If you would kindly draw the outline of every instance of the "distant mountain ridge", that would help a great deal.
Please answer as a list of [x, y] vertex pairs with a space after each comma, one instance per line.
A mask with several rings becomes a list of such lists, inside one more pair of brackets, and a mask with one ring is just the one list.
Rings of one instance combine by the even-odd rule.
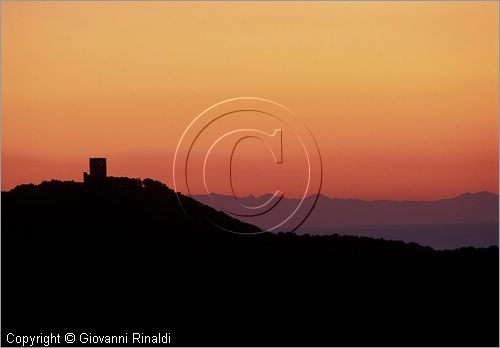
[[[484, 191], [476, 193], [465, 193], [453, 198], [443, 199], [432, 201], [419, 201], [405, 200], [401, 201], [385, 200], [372, 200], [330, 198], [323, 195], [319, 196], [317, 204], [305, 224], [308, 227], [353, 226], [375, 226], [417, 224], [491, 223], [498, 223], [499, 195]], [[247, 205], [257, 205], [269, 199], [270, 195], [239, 197], [240, 201]], [[216, 203], [222, 203], [221, 207], [234, 207], [237, 203], [233, 196], [212, 194], [216, 199]], [[193, 197], [202, 203], [213, 207], [218, 208], [208, 195], [194, 195]], [[297, 203], [298, 199], [283, 198], [280, 204], [289, 206]], [[254, 219], [253, 223], [261, 226], [266, 220], [264, 215]]]
[[[453, 248], [465, 246], [481, 246], [498, 245], [499, 198], [497, 194], [484, 191], [475, 193], [465, 193], [455, 197], [433, 201], [416, 201], [406, 200], [402, 201], [382, 200], [367, 201], [358, 199], [349, 199], [331, 198], [320, 194], [314, 210], [297, 232], [323, 235], [335, 233], [415, 242], [441, 249]], [[241, 220], [263, 228], [272, 225], [274, 217], [283, 215], [297, 205], [298, 199], [283, 198], [272, 213], [243, 219]], [[194, 195], [195, 199], [218, 210], [225, 209], [233, 212], [239, 203], [231, 196], [212, 194], [213, 201], [208, 195]], [[240, 202], [249, 206], [261, 204], [270, 198], [270, 194], [257, 197], [251, 196], [237, 198]], [[284, 224], [284, 230], [291, 227]]]

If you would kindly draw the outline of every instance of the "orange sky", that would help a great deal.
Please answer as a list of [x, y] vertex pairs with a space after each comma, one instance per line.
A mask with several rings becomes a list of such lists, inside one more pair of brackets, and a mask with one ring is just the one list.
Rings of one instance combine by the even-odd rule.
[[[81, 180], [90, 156], [107, 156], [109, 175], [156, 178], [172, 186], [172, 161], [177, 142], [190, 121], [207, 107], [226, 99], [243, 96], [254, 96], [276, 101], [295, 112], [314, 134], [322, 154], [324, 167], [323, 193], [330, 196], [372, 199], [431, 199], [454, 196], [466, 191], [498, 190], [498, 2], [214, 2], [57, 2], [1, 1], [2, 191], [19, 184], [50, 179]], [[240, 149], [240, 163], [236, 175], [239, 194], [260, 194], [280, 183], [272, 174], [263, 174], [261, 169], [270, 158], [262, 147], [262, 157], [253, 154], [256, 145], [247, 144]]]

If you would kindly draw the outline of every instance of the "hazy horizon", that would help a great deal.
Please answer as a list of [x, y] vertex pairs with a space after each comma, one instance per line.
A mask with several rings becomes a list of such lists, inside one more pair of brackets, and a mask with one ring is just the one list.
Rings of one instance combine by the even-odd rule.
[[[328, 199], [351, 200], [357, 200], [369, 202], [383, 201], [406, 202], [432, 202], [440, 200], [454, 199], [468, 194], [473, 195], [483, 194], [485, 193], [499, 196], [500, 193], [484, 190], [482, 191], [465, 191], [456, 195], [440, 197], [433, 199], [423, 199], [419, 200], [407, 199], [404, 198], [400, 199], [376, 198], [372, 199], [365, 199], [357, 197], [351, 197], [331, 196], [322, 192], [318, 193], [320, 197], [325, 197]], [[70, 181], [83, 183], [83, 180], [79, 179], [69, 180], [53, 177], [55, 178], [51, 178], [43, 179], [38, 182], [29, 182], [21, 183], [9, 188], [4, 189], [2, 184], [2, 192], [7, 192], [18, 186], [25, 185], [39, 185], [45, 182], [49, 182], [53, 180], [60, 181]], [[190, 196], [195, 197], [200, 196], [217, 195], [229, 197], [234, 196], [230, 193], [210, 192], [205, 192], [201, 193], [191, 193]], [[237, 195], [236, 198], [249, 198], [247, 197], [261, 198], [265, 196], [271, 195], [274, 193], [268, 192], [256, 195], [251, 193], [246, 195]], [[141, 179], [139, 180], [149, 179], [158, 181], [166, 185], [173, 190], [173, 187], [158, 179], [147, 177], [129, 177], [132, 179]], [[286, 196], [283, 198], [292, 199], [299, 199], [303, 197], [295, 196]], [[126, 176], [121, 176], [107, 175], [110, 177], [124, 177]], [[310, 195], [305, 198], [315, 197], [317, 195]], [[190, 193], [181, 192], [186, 195]]]

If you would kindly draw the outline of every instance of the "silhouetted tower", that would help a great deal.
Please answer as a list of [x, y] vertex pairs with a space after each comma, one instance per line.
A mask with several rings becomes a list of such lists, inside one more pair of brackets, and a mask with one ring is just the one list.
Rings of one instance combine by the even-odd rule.
[[106, 158], [89, 158], [89, 162], [90, 174], [85, 173], [84, 171], [84, 183], [92, 182], [96, 182], [103, 181], [106, 177], [107, 175]]

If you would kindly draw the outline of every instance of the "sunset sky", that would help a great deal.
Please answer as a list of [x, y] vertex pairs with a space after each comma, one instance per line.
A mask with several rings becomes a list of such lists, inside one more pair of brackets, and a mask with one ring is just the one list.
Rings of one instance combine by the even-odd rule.
[[[323, 193], [328, 196], [368, 199], [434, 199], [451, 197], [465, 192], [488, 191], [498, 193], [498, 5], [497, 1], [386, 2], [87, 2], [1, 1], [2, 191], [23, 183], [38, 183], [52, 178], [81, 181], [88, 164], [88, 157], [101, 156], [108, 157], [108, 175], [159, 179], [171, 187], [173, 155], [182, 132], [198, 114], [212, 105], [229, 98], [249, 96], [273, 100], [292, 110], [307, 126], [315, 137], [323, 159]], [[259, 158], [252, 153], [255, 145], [249, 143], [240, 150], [243, 159], [238, 184], [239, 194], [261, 194], [272, 189], [264, 176], [258, 176], [256, 167], [265, 166], [268, 153]]]

